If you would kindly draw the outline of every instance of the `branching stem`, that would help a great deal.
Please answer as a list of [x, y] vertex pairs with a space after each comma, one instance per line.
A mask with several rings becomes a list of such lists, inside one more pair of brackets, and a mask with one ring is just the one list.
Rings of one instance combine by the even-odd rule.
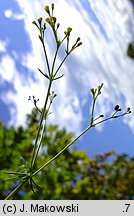
[[[83, 135], [90, 129], [100, 124], [109, 120], [123, 116], [130, 113], [130, 108], [127, 108], [127, 110], [124, 114], [116, 115], [119, 110], [120, 112], [119, 106], [117, 105], [115, 110], [116, 112], [111, 116], [100, 121], [96, 122], [99, 118], [103, 116], [104, 115], [100, 115], [98, 118], [94, 119], [95, 106], [97, 99], [97, 97], [101, 94], [101, 90], [103, 85], [103, 82], [99, 87], [98, 85], [98, 90], [96, 89], [91, 89], [91, 91], [93, 95], [93, 100], [91, 112], [91, 117], [89, 126], [84, 130], [73, 140], [69, 143], [46, 163], [41, 166], [38, 170], [34, 171], [35, 165], [36, 160], [41, 146], [45, 131], [46, 127], [46, 118], [50, 108], [52, 101], [52, 99], [50, 99], [50, 104], [48, 104], [48, 102], [52, 86], [53, 81], [58, 79], [62, 77], [63, 75], [56, 77], [56, 76], [66, 59], [74, 49], [81, 45], [80, 38], [78, 37], [75, 44], [74, 44], [70, 50], [69, 49], [69, 42], [70, 32], [73, 30], [69, 27], [65, 33], [65, 36], [62, 41], [59, 40], [57, 34], [57, 30], [55, 29], [56, 19], [54, 19], [53, 14], [54, 5], [52, 3], [52, 17], [51, 18], [49, 8], [50, 7], [46, 6], [45, 9], [51, 19], [46, 18], [51, 27], [53, 31], [55, 40], [56, 42], [56, 50], [53, 59], [52, 64], [50, 69], [50, 67], [46, 49], [44, 39], [44, 32], [46, 28], [44, 23], [43, 27], [41, 26], [42, 18], [38, 18], [39, 26], [34, 20], [33, 22], [37, 27], [38, 28], [40, 33], [39, 38], [42, 44], [46, 62], [47, 68], [47, 75], [46, 73], [44, 74], [39, 68], [39, 70], [49, 81], [48, 87], [47, 89], [47, 93], [45, 97], [43, 111], [40, 111], [36, 105], [36, 101], [35, 100], [35, 105], [40, 114], [40, 120], [38, 129], [33, 149], [33, 152], [31, 162], [30, 171], [29, 169], [25, 172], [19, 171], [21, 172], [7, 172], [7, 174], [12, 174], [21, 179], [21, 182], [6, 198], [7, 201], [9, 199], [18, 192], [26, 182], [30, 180], [31, 184], [31, 188], [34, 192], [32, 185], [32, 181], [35, 184], [32, 178], [32, 177], [36, 175], [57, 158], [67, 149], [72, 145]], [[67, 50], [65, 50], [65, 54], [66, 53], [61, 62], [58, 66], [56, 70], [55, 71], [55, 66], [56, 60], [60, 46], [65, 39], [67, 39]], [[52, 23], [52, 18], [53, 16], [54, 22], [55, 23]], [[52, 98], [56, 96], [56, 94], [54, 94]]]

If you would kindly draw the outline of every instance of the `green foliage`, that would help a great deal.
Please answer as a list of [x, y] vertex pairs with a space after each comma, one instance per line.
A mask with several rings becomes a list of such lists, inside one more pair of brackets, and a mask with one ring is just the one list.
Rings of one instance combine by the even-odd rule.
[[133, 42], [129, 43], [129, 44], [128, 48], [127, 53], [130, 58], [134, 59], [134, 42]]
[[[85, 151], [79, 151], [74, 148], [72, 149], [67, 149], [64, 153], [37, 175], [33, 179], [38, 186], [33, 185], [33, 188], [36, 193], [34, 194], [29, 183], [25, 184], [21, 190], [16, 193], [14, 199], [54, 199], [70, 199], [74, 200], [79, 199], [133, 199], [134, 193], [134, 158], [128, 158], [127, 155], [118, 155], [114, 152], [110, 152], [103, 154], [96, 155], [92, 160], [87, 155]], [[24, 161], [28, 161], [32, 154], [33, 141], [39, 120], [38, 114], [36, 110], [33, 110], [32, 115], [29, 115], [27, 119], [27, 128], [19, 127], [17, 130], [12, 127], [6, 130], [1, 121], [0, 126], [0, 168], [1, 172], [0, 181], [0, 199], [4, 199], [8, 193], [10, 193], [20, 181], [14, 180], [6, 180], [8, 175], [5, 175], [4, 171], [13, 170], [20, 171], [26, 165]], [[44, 162], [49, 160], [63, 148], [73, 139], [74, 135], [73, 133], [67, 133], [65, 129], [60, 129], [55, 125], [49, 125], [46, 134], [43, 138], [42, 149], [41, 147], [35, 169], [38, 169]]]
[[[131, 41], [128, 46], [127, 50], [127, 54], [130, 58], [134, 59], [134, 41]], [[134, 0], [130, 0], [131, 4], [132, 2], [133, 10], [133, 16], [134, 14]]]

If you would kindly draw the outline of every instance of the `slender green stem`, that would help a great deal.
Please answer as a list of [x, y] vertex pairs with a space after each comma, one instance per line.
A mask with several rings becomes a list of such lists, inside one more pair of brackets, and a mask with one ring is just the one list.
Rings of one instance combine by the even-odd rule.
[[112, 119], [115, 119], [123, 116], [128, 114], [130, 113], [125, 113], [115, 116], [113, 116], [113, 115], [107, 118], [93, 124], [92, 127], [98, 126], [97, 125]]
[[53, 76], [55, 63], [56, 61], [57, 53], [58, 55], [59, 46], [57, 46], [56, 50], [53, 61], [51, 73], [51, 76]]
[[[94, 127], [102, 123], [115, 118], [118, 118], [127, 114], [130, 114], [128, 113], [125, 113], [121, 114], [117, 116], [111, 116], [96, 123], [87, 127], [83, 132], [72, 141], [67, 145], [57, 154], [53, 157], [46, 163], [42, 166], [36, 171], [32, 174], [31, 173], [31, 177], [36, 175], [37, 174], [43, 169], [47, 166], [58, 157], [68, 148], [80, 138], [85, 133], [90, 129], [93, 127]], [[25, 180], [25, 181], [19, 184], [6, 198], [6, 200], [11, 198], [11, 196], [12, 196], [19, 191], [20, 188], [27, 182], [30, 177], [28, 176]]]
[[41, 110], [36, 106], [38, 105], [35, 105], [35, 106], [39, 113], [40, 112], [42, 114]]
[[90, 125], [91, 127], [93, 125], [94, 119], [94, 111], [95, 107], [96, 97], [93, 97], [93, 102], [91, 114]]
[[67, 53], [69, 49], [69, 36], [67, 36]]
[[46, 49], [44, 41], [44, 32], [42, 32], [40, 28], [39, 28], [41, 39], [42, 37], [42, 44], [45, 57], [46, 62], [49, 75], [50, 75], [50, 68], [48, 58]]
[[5, 199], [5, 200], [9, 200], [13, 195], [17, 193], [24, 184], [28, 181], [29, 177], [25, 179], [26, 180], [22, 182], [8, 195]]
[[[94, 113], [96, 101], [99, 94], [101, 94], [101, 89], [103, 85], [98, 86], [98, 93], [96, 96], [94, 89], [92, 92], [94, 96], [93, 97], [93, 101], [91, 113], [90, 125], [84, 130], [73, 140], [69, 143], [60, 151], [53, 157], [47, 162], [38, 169], [38, 170], [34, 171], [34, 168], [37, 157], [41, 146], [43, 137], [44, 137], [44, 133], [46, 129], [46, 118], [48, 113], [47, 110], [48, 107], [48, 112], [51, 104], [51, 101], [49, 105], [48, 106], [48, 101], [53, 81], [60, 78], [60, 77], [55, 78], [58, 72], [65, 61], [66, 59], [73, 50], [78, 47], [82, 43], [76, 43], [80, 40], [78, 39], [77, 41], [72, 47], [70, 51], [68, 51], [69, 49], [69, 39], [70, 31], [72, 30], [68, 30], [69, 36], [68, 34], [67, 43], [67, 47], [66, 53], [60, 64], [58, 66], [56, 70], [55, 69], [55, 64], [57, 56], [59, 49], [60, 46], [67, 36], [66, 34], [62, 41], [59, 41], [57, 36], [57, 32], [55, 29], [55, 19], [53, 23], [52, 18], [50, 15], [50, 17], [52, 22], [52, 26], [50, 22], [50, 25], [53, 31], [56, 42], [57, 47], [54, 55], [52, 65], [50, 69], [50, 67], [45, 44], [44, 39], [44, 35], [45, 27], [43, 31], [41, 24], [42, 17], [39, 22], [40, 24], [40, 29], [36, 22], [33, 23], [38, 27], [38, 28], [40, 32], [39, 38], [42, 44], [46, 62], [47, 69], [47, 73], [43, 74], [42, 70], [41, 72], [49, 81], [46, 97], [45, 96], [43, 111], [41, 112], [36, 105], [35, 103], [35, 105], [37, 109], [41, 114], [40, 116], [40, 120], [38, 129], [34, 145], [33, 150], [31, 162], [31, 167], [30, 172], [28, 169], [27, 173], [21, 171], [19, 172], [7, 172], [8, 174], [12, 174], [24, 180], [6, 197], [6, 200], [10, 199], [13, 195], [17, 193], [28, 180], [30, 180], [31, 184], [31, 189], [32, 187], [32, 182], [34, 182], [32, 178], [34, 176], [47, 166], [53, 161], [57, 158], [67, 149], [73, 144], [84, 134], [90, 129], [93, 127], [97, 126], [97, 125], [114, 118], [118, 118], [119, 117], [129, 113], [120, 114], [122, 115], [115, 116], [116, 112], [111, 116], [98, 122], [94, 123], [96, 119], [94, 119]], [[53, 10], [52, 12], [52, 17], [53, 15]]]
[[4, 173], [14, 175], [18, 175], [22, 176], [27, 174], [28, 173], [18, 172], [6, 172]]
[[39, 126], [35, 142], [34, 147], [32, 159], [31, 166], [31, 171], [33, 169], [35, 161], [37, 157], [37, 151], [36, 153], [37, 144], [38, 142], [41, 129], [44, 117], [44, 116], [46, 109], [49, 95], [52, 83], [52, 80], [50, 80], [47, 92], [47, 95], [46, 95], [44, 107], [42, 112]]
[[44, 42], [42, 43], [44, 52], [47, 65], [49, 76], [50, 74], [50, 68], [48, 59], [46, 50]]
[[55, 77], [61, 67], [70, 53], [71, 52], [67, 53], [61, 63], [58, 67], [54, 74], [54, 78]]
[[[48, 88], [47, 93], [45, 100], [45, 101], [42, 113], [41, 112], [41, 116], [38, 130], [34, 146], [32, 157], [31, 166], [31, 170], [33, 169], [35, 161], [36, 160], [39, 149], [38, 150], [36, 153], [37, 144], [38, 142], [41, 129], [44, 117], [44, 116], [46, 109], [49, 95], [52, 83], [52, 80], [50, 80]], [[42, 39], [42, 43], [43, 49], [45, 56], [46, 64], [47, 62], [47, 67], [49, 75], [50, 75], [51, 71], [50, 73], [50, 68], [48, 59], [46, 50], [44, 42], [44, 34], [42, 35], [41, 29], [40, 31], [40, 35]], [[40, 147], [40, 144], [39, 145]]]
[[61, 44], [62, 44], [64, 40], [65, 40], [67, 36], [65, 35], [63, 39], [61, 40]]
[[15, 176], [17, 177], [13, 177], [4, 179], [4, 181], [15, 180], [19, 180], [19, 177]]
[[58, 41], [57, 34], [54, 27], [52, 27], [52, 28], [56, 42], [58, 45]]
[[[44, 132], [45, 130], [46, 124], [43, 125], [43, 127], [39, 143], [38, 147], [37, 147], [37, 143], [39, 139], [39, 135], [41, 130], [41, 127], [43, 122], [44, 116], [46, 109], [49, 95], [51, 87], [53, 80], [53, 79], [50, 80], [49, 83], [49, 84], [46, 98], [43, 110], [41, 117], [39, 128], [37, 135], [36, 140], [34, 147], [34, 151], [32, 161], [32, 169], [34, 165], [38, 154], [39, 150], [41, 146], [42, 141]], [[59, 47], [58, 45], [54, 56], [51, 72], [50, 75], [51, 79], [52, 78], [53, 78], [53, 74], [55, 63], [59, 48]], [[36, 150], [37, 149], [37, 152]]]
[[36, 151], [33, 163], [33, 167], [34, 165], [34, 164], [38, 155], [42, 142], [43, 136], [46, 126], [46, 124], [44, 122], [43, 127], [41, 132], [41, 136], [40, 139], [39, 144]]
[[59, 152], [52, 158], [46, 163], [35, 172], [31, 175], [33, 176], [36, 175], [38, 173], [48, 165], [59, 156], [67, 149], [75, 142], [88, 130], [93, 126], [88, 126], [83, 132], [72, 141], [67, 145]]
[[111, 116], [96, 123], [89, 126], [84, 130], [83, 130], [81, 134], [79, 135], [72, 141], [67, 145], [59, 152], [46, 163], [42, 166], [36, 171], [31, 175], [33, 176], [37, 174], [43, 169], [47, 166], [58, 157], [67, 149], [74, 143], [83, 135], [90, 129], [102, 123], [111, 119], [118, 118], [125, 115], [126, 114], [121, 114], [117, 116], [112, 117], [114, 116]]

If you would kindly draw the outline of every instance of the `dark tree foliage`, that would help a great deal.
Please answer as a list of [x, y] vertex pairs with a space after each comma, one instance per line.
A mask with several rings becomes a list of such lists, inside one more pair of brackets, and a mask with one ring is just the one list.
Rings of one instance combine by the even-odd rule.
[[[52, 163], [36, 176], [34, 177], [34, 181], [41, 187], [37, 189], [35, 186], [36, 193], [34, 194], [28, 182], [12, 199], [26, 199], [24, 200], [33, 199], [42, 200], [49, 199], [69, 199], [73, 200], [80, 199], [80, 200], [85, 199], [90, 200], [94, 199], [98, 200], [103, 199], [133, 199], [134, 193], [134, 158], [130, 158], [126, 155], [118, 155], [114, 152], [108, 152], [104, 154], [98, 154], [92, 159], [89, 158], [85, 151], [79, 151], [75, 148], [64, 151], [64, 154], [59, 157]], [[6, 130], [1, 121], [0, 126], [0, 199], [4, 199], [9, 192], [19, 183], [19, 180], [7, 180], [11, 176], [4, 173], [4, 170], [17, 171], [28, 165], [30, 162], [30, 158], [32, 154], [33, 144], [36, 134], [38, 119], [37, 113], [34, 109], [31, 116], [30, 114], [27, 119], [27, 128], [20, 127], [16, 130], [13, 126]], [[35, 169], [38, 168], [56, 154], [73, 138], [74, 134], [72, 133], [67, 133], [65, 129], [60, 129], [55, 125], [50, 125], [47, 129], [46, 134], [44, 137], [43, 145], [37, 160]]]
[[[133, 41], [129, 43], [127, 51], [127, 55], [131, 58], [134, 59], [134, 41]], [[132, 2], [133, 10], [133, 16], [134, 14], [134, 0], [130, 0], [131, 4]]]
[[134, 59], [134, 42], [130, 42], [132, 43], [129, 43], [127, 53], [130, 58]]

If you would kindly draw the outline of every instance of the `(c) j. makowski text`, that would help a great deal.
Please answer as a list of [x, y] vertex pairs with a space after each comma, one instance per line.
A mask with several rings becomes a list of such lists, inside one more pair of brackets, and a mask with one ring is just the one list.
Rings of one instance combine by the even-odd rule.
[[[78, 204], [74, 205], [75, 204], [67, 205], [49, 205], [45, 204], [43, 205], [35, 204], [31, 204], [30, 207], [30, 212], [38, 212], [36, 213], [41, 212], [77, 212], [79, 211], [79, 207]], [[27, 210], [25, 205], [23, 203], [21, 209], [20, 207], [20, 212], [26, 212], [29, 210]]]

